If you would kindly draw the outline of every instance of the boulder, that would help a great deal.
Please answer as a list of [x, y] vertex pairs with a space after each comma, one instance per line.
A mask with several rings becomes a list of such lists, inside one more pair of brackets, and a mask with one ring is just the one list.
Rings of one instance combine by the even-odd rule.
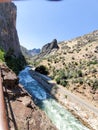
[[14, 74], [16, 73], [8, 72], [10, 73], [6, 73], [6, 75], [4, 77], [4, 85], [10, 88], [11, 88], [15, 87], [18, 83], [18, 79], [16, 75]]

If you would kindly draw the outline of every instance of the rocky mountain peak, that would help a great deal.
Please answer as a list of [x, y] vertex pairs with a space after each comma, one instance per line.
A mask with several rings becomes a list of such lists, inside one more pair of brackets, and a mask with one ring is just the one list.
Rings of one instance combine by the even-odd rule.
[[57, 43], [57, 40], [55, 38], [52, 42], [48, 43], [42, 47], [42, 53], [49, 53], [54, 49], [59, 49], [59, 47]]

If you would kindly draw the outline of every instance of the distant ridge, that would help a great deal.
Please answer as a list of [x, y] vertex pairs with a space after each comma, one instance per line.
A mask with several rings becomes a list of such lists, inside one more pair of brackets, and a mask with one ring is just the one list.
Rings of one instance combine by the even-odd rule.
[[41, 50], [39, 48], [37, 49], [35, 48], [31, 50], [28, 50], [28, 53], [32, 56], [34, 56], [40, 53]]
[[26, 57], [31, 57], [36, 55], [40, 53], [40, 49], [36, 49], [36, 48], [29, 50], [21, 45], [20, 47], [23, 55]]

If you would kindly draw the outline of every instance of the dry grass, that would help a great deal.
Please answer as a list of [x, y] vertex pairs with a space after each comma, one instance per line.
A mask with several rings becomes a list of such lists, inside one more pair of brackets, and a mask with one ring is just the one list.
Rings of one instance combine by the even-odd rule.
[[[63, 69], [64, 73], [67, 75], [67, 79], [66, 79], [68, 83], [67, 86], [68, 89], [84, 97], [85, 97], [91, 101], [93, 100], [96, 105], [98, 105], [98, 98], [96, 101], [95, 99], [96, 91], [98, 90], [98, 86], [95, 86], [94, 88], [94, 83], [96, 79], [98, 82], [98, 52], [95, 50], [98, 49], [98, 31], [96, 31], [90, 34], [86, 35], [77, 38], [69, 41], [64, 41], [58, 44], [59, 46], [59, 50], [51, 52], [48, 56], [43, 56], [45, 57], [41, 58], [39, 63], [37, 64], [40, 65], [44, 65], [48, 67], [50, 75], [48, 75], [55, 79], [59, 76], [58, 71], [59, 73], [59, 70]], [[82, 76], [81, 74], [82, 72]]]

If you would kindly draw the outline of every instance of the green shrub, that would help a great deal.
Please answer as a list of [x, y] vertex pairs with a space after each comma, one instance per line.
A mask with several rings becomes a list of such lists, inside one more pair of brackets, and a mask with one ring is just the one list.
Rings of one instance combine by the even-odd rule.
[[23, 69], [26, 64], [27, 64], [25, 59], [24, 56], [20, 55], [21, 56], [17, 57], [14, 55], [14, 50], [10, 48], [6, 54], [5, 55], [5, 61], [8, 67], [13, 70], [17, 75], [19, 72], [20, 71]]
[[89, 49], [87, 48], [84, 50], [87, 51]]
[[62, 79], [67, 79], [67, 76], [64, 69], [60, 69], [58, 73], [58, 74], [61, 80]]
[[92, 87], [93, 85], [93, 80], [89, 79], [87, 79], [86, 82], [88, 85]]
[[79, 84], [81, 84], [82, 86], [83, 82], [83, 78], [79, 78], [78, 80]]
[[55, 79], [58, 85], [59, 84], [60, 84], [65, 87], [67, 84], [67, 80], [66, 82], [67, 77], [65, 71], [66, 70], [60, 69], [57, 73], [58, 77]]
[[46, 66], [42, 65], [41, 65], [37, 67], [36, 67], [35, 71], [36, 71], [42, 74], [47, 75], [49, 74], [48, 68]]
[[36, 63], [35, 61], [33, 65], [36, 67], [38, 66], [39, 62], [40, 61], [36, 61]]
[[98, 89], [98, 79], [95, 79], [93, 83], [93, 87], [95, 90]]
[[61, 84], [62, 86], [66, 87], [67, 83], [67, 81], [63, 79], [62, 79], [59, 77], [57, 77], [56, 80], [57, 84]]
[[98, 64], [98, 60], [94, 59], [96, 60], [89, 61], [87, 64], [88, 66]]
[[81, 70], [78, 70], [77, 72], [79, 77], [82, 77], [83, 75]]
[[3, 49], [0, 49], [0, 61], [4, 62], [5, 60], [4, 55], [5, 57], [5, 53]]
[[17, 58], [13, 56], [9, 56], [5, 57], [5, 59], [7, 66], [11, 69], [17, 74], [20, 72], [18, 71], [21, 71], [24, 67], [26, 64], [26, 62], [23, 56], [21, 56]]
[[66, 87], [67, 83], [67, 81], [65, 80], [60, 80], [60, 84], [65, 87]]
[[96, 68], [92, 68], [91, 71], [92, 73], [96, 73], [97, 71], [97, 69]]
[[68, 96], [69, 95], [65, 95], [66, 100]]
[[57, 84], [60, 84], [60, 77], [57, 77], [56, 80]]

